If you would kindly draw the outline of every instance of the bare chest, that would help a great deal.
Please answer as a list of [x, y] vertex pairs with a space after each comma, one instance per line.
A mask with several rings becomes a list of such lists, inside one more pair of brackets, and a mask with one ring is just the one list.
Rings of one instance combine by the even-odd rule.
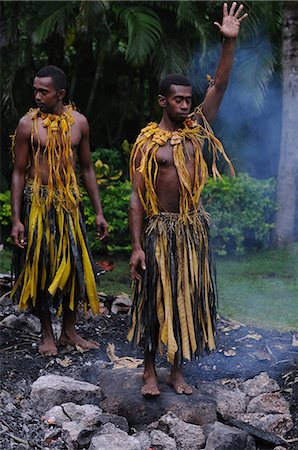
[[[175, 168], [174, 147], [168, 141], [166, 144], [158, 149], [156, 156], [156, 161], [160, 169], [168, 170], [167, 169]], [[194, 159], [195, 151], [190, 141], [186, 140], [183, 146], [183, 154], [185, 162], [188, 168], [192, 168], [194, 163]], [[177, 157], [176, 159], [176, 165], [177, 163]]]
[[[48, 130], [48, 128], [43, 126], [41, 119], [38, 119], [37, 124], [37, 128], [33, 134], [33, 138], [34, 148], [40, 147], [41, 150], [45, 150], [48, 145], [50, 140], [52, 139], [52, 145], [59, 147], [65, 145], [64, 139], [62, 138], [62, 134], [60, 129], [58, 128], [57, 132], [51, 134]], [[69, 137], [71, 145], [72, 151], [76, 152], [79, 146], [81, 139], [81, 132], [79, 127], [74, 123], [70, 128]]]

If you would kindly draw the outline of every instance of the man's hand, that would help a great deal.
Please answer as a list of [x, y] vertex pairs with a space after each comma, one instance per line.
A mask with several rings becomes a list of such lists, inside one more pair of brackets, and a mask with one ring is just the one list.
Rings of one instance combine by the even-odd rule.
[[143, 271], [146, 270], [145, 257], [145, 252], [141, 249], [137, 249], [139, 250], [133, 250], [132, 253], [130, 260], [130, 269], [131, 277], [132, 281], [140, 280], [141, 279], [141, 275], [139, 271], [140, 267]]
[[222, 26], [217, 21], [213, 23], [219, 28], [220, 32], [224, 38], [229, 39], [236, 39], [238, 35], [240, 27], [240, 23], [249, 15], [246, 13], [239, 17], [243, 9], [242, 3], [238, 8], [236, 12], [235, 11], [237, 4], [236, 2], [233, 2], [229, 12], [228, 11], [228, 7], [227, 3], [224, 3], [223, 8], [223, 15]]
[[23, 249], [24, 249], [27, 244], [27, 240], [24, 235], [24, 225], [19, 221], [15, 222], [13, 222], [11, 234], [11, 238], [13, 239], [13, 243], [19, 247]]
[[103, 215], [99, 214], [100, 215], [96, 215], [96, 234], [99, 240], [101, 240], [107, 237], [108, 233], [108, 225]]

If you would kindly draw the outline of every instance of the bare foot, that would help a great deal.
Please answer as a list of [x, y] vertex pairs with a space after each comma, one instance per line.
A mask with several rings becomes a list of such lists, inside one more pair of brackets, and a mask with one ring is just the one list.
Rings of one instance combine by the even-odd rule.
[[192, 387], [188, 384], [186, 382], [181, 372], [176, 372], [178, 373], [171, 373], [170, 377], [169, 378], [169, 384], [173, 387], [177, 394], [183, 394], [190, 395], [194, 392], [193, 391]]
[[78, 346], [84, 350], [88, 350], [97, 349], [99, 348], [99, 344], [96, 342], [92, 340], [88, 340], [84, 339], [80, 336], [74, 331], [70, 333], [65, 333], [67, 332], [63, 331], [60, 338], [59, 343], [62, 346], [68, 346], [66, 345], [75, 346], [73, 347]]
[[41, 343], [39, 346], [39, 354], [43, 355], [44, 356], [56, 356], [57, 354], [57, 348], [54, 339], [50, 337], [46, 338], [43, 338]]
[[141, 394], [145, 397], [149, 398], [150, 397], [156, 397], [160, 395], [160, 391], [158, 387], [157, 379], [156, 374], [154, 374], [147, 376], [143, 376], [144, 383], [141, 390]]

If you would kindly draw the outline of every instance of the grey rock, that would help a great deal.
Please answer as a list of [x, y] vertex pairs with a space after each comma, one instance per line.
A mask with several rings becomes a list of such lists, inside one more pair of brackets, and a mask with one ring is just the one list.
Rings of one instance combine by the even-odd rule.
[[280, 390], [278, 383], [274, 380], [270, 378], [266, 372], [262, 372], [253, 378], [243, 382], [243, 389], [246, 394], [251, 397], [256, 397], [264, 393], [276, 392]]
[[3, 389], [1, 389], [0, 394], [0, 405], [3, 406], [8, 404], [9, 403], [13, 403], [14, 401], [14, 400], [11, 394], [7, 391]]
[[267, 393], [261, 394], [250, 401], [247, 407], [247, 413], [255, 413], [276, 414], [290, 414], [289, 408], [289, 404], [282, 396], [278, 391], [273, 393]]
[[177, 417], [171, 412], [169, 412], [161, 417], [158, 422], [158, 429], [162, 431], [175, 439], [178, 447], [184, 450], [196, 450], [201, 449], [204, 447], [206, 439], [202, 427], [189, 423], [184, 422]]
[[140, 431], [133, 435], [140, 443], [140, 450], [148, 450], [151, 446], [151, 440], [148, 432], [144, 431]]
[[78, 422], [94, 413], [101, 414], [102, 410], [98, 406], [89, 404], [82, 405], [78, 405], [72, 402], [68, 402], [70, 403], [65, 403], [59, 406], [55, 406], [45, 413], [44, 417], [46, 421], [50, 421], [50, 423], [58, 426], [62, 426], [63, 422], [74, 421]]
[[101, 428], [100, 435], [92, 438], [89, 450], [141, 450], [141, 445], [138, 439], [132, 436], [130, 436], [125, 432], [116, 428], [114, 424], [106, 424]]
[[118, 369], [116, 370], [108, 369], [104, 371], [99, 371], [96, 382], [102, 389], [106, 397], [101, 403], [101, 406], [105, 412], [125, 416], [131, 426], [140, 429], [147, 427], [148, 423], [158, 420], [161, 416], [171, 410], [176, 416], [185, 421], [200, 425], [207, 423], [213, 423], [216, 419], [216, 405], [214, 400], [207, 395], [202, 394], [195, 388], [193, 395], [187, 396], [177, 395], [167, 383], [168, 373], [167, 369], [158, 369], [158, 376], [161, 393], [159, 397], [150, 400], [143, 398], [140, 392], [142, 384], [142, 369]]
[[237, 416], [237, 419], [243, 421], [263, 430], [277, 435], [283, 437], [293, 426], [292, 418], [290, 414], [275, 414], [253, 413], [247, 413], [245, 414], [241, 414]]
[[176, 440], [172, 438], [165, 433], [160, 430], [152, 430], [150, 434], [151, 444], [155, 450], [177, 450]]
[[204, 395], [207, 395], [215, 400], [217, 405], [217, 411], [225, 417], [230, 416], [234, 416], [238, 414], [246, 411], [247, 404], [249, 399], [237, 386], [227, 387], [219, 382], [211, 383], [201, 383], [196, 385], [200, 393]]
[[69, 377], [56, 375], [47, 375], [39, 377], [32, 385], [31, 394], [31, 399], [38, 411], [44, 411], [56, 405], [61, 405], [62, 403], [73, 402], [80, 404], [93, 403], [99, 403], [103, 396], [101, 390], [98, 386], [85, 382], [79, 381]]
[[206, 445], [204, 450], [255, 450], [255, 447], [247, 447], [248, 435], [247, 433], [234, 427], [230, 427], [219, 422], [215, 422], [212, 430], [209, 434], [207, 440]]
[[39, 334], [41, 330], [40, 322], [38, 318], [35, 316], [31, 314], [25, 313], [23, 313], [19, 315], [11, 314], [5, 318], [0, 322], [0, 326], [1, 325], [11, 328], [21, 330], [25, 333], [27, 330], [27, 332], [31, 332]]

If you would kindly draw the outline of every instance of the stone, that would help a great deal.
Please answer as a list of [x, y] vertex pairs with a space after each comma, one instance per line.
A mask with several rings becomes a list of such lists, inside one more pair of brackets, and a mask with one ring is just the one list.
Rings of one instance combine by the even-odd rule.
[[217, 411], [225, 417], [229, 416], [233, 417], [240, 413], [245, 413], [248, 401], [248, 397], [239, 388], [235, 386], [231, 387], [227, 387], [220, 383], [210, 383], [203, 383], [197, 384], [197, 387], [200, 393], [204, 395], [207, 395], [216, 401], [217, 407]]
[[261, 394], [250, 401], [247, 407], [247, 413], [255, 413], [276, 414], [288, 414], [290, 413], [289, 409], [289, 405], [287, 401], [283, 398], [279, 391], [272, 393], [267, 393]]
[[30, 398], [38, 411], [44, 411], [54, 406], [69, 402], [74, 402], [79, 404], [94, 403], [99, 403], [103, 397], [102, 391], [99, 387], [89, 383], [76, 380], [69, 377], [57, 375], [46, 375], [38, 378], [32, 385]]
[[264, 393], [276, 392], [280, 390], [278, 383], [274, 380], [270, 378], [266, 372], [262, 372], [253, 378], [243, 382], [243, 390], [248, 396], [252, 397], [256, 397]]
[[176, 440], [169, 436], [165, 433], [160, 430], [154, 430], [150, 432], [151, 445], [152, 447], [157, 450], [177, 450]]
[[11, 314], [5, 318], [0, 322], [0, 325], [15, 329], [20, 330], [25, 333], [28, 332], [35, 333], [39, 334], [41, 332], [41, 328], [39, 319], [35, 316], [31, 314], [27, 313], [23, 313], [19, 315]]
[[202, 427], [189, 423], [184, 422], [177, 417], [171, 412], [169, 412], [161, 417], [158, 422], [157, 428], [170, 436], [174, 438], [179, 448], [181, 448], [184, 450], [196, 450], [201, 449], [204, 447], [206, 439]]
[[241, 414], [237, 416], [237, 419], [259, 428], [263, 430], [277, 435], [282, 437], [286, 435], [286, 434], [293, 426], [292, 418], [290, 414], [275, 414], [253, 413], [247, 413], [245, 414]]
[[138, 450], [148, 450], [151, 446], [151, 440], [148, 432], [144, 431], [139, 431], [141, 432], [138, 432], [133, 435], [140, 443], [140, 449]]
[[44, 417], [45, 421], [51, 424], [55, 424], [57, 426], [62, 426], [63, 422], [74, 421], [78, 422], [92, 414], [97, 413], [99, 414], [103, 412], [98, 406], [89, 404], [82, 405], [78, 405], [74, 403], [70, 402], [69, 403], [65, 403], [60, 406], [55, 406], [45, 413]]
[[131, 426], [139, 430], [146, 429], [148, 424], [159, 419], [164, 414], [171, 411], [182, 420], [198, 425], [209, 423], [213, 423], [216, 419], [216, 406], [215, 401], [208, 396], [200, 393], [195, 388], [193, 395], [177, 395], [171, 387], [167, 385], [168, 369], [157, 369], [161, 394], [159, 397], [150, 400], [143, 397], [141, 391], [143, 370], [139, 369], [126, 369], [108, 369], [104, 371], [100, 370], [96, 382], [102, 389], [106, 398], [102, 401], [100, 405], [105, 412], [118, 415], [125, 416]]
[[96, 436], [92, 438], [90, 446], [88, 450], [140, 450], [140, 442], [136, 437], [130, 436], [125, 432], [116, 428], [114, 424], [105, 424], [100, 431], [100, 435]]
[[254, 441], [249, 438], [247, 433], [234, 427], [230, 427], [219, 422], [215, 422], [212, 430], [209, 434], [207, 440], [204, 450], [254, 450], [256, 449]]

